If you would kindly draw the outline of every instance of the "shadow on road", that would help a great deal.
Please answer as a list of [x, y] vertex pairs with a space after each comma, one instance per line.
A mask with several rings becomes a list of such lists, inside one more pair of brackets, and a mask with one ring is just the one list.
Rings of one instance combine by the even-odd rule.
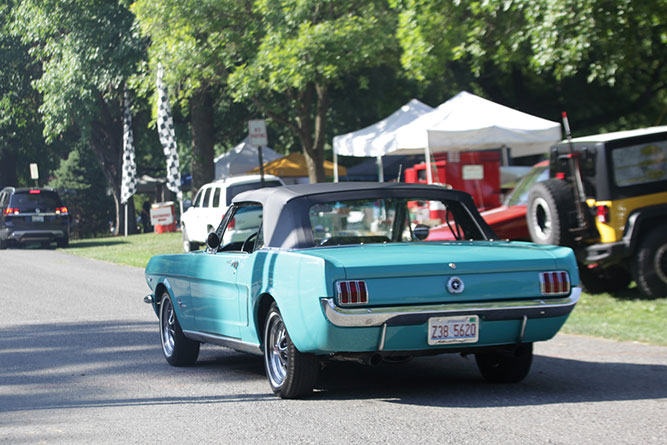
[[[109, 406], [236, 403], [275, 400], [265, 380], [262, 357], [205, 345], [196, 366], [176, 369], [167, 365], [160, 349], [157, 322], [101, 321], [62, 324], [52, 323], [21, 325], [0, 328], [0, 411], [11, 411]], [[542, 356], [535, 357], [531, 373], [522, 383], [509, 385], [489, 384], [481, 378], [472, 357], [462, 358], [456, 354], [416, 359], [403, 365], [364, 366], [353, 363], [330, 363], [323, 371], [316, 391], [310, 400], [383, 399], [391, 403], [449, 407], [493, 407], [652, 399], [667, 398], [667, 366], [654, 364], [601, 363]], [[220, 382], [232, 383], [233, 394], [219, 395]], [[191, 388], [187, 394], [175, 390], [169, 397], [168, 388]], [[263, 382], [266, 393], [257, 390], [257, 381]]]
[[355, 364], [333, 364], [324, 371], [320, 380], [321, 391], [314, 396], [318, 399], [341, 399], [386, 398], [395, 403], [450, 407], [492, 407], [542, 405], [547, 404], [656, 399], [667, 398], [667, 366], [650, 364], [614, 363], [598, 363], [535, 355], [530, 375], [522, 382], [517, 384], [494, 384], [484, 381], [477, 370], [474, 358], [444, 355], [436, 357], [417, 359], [405, 365], [383, 365], [373, 368]]

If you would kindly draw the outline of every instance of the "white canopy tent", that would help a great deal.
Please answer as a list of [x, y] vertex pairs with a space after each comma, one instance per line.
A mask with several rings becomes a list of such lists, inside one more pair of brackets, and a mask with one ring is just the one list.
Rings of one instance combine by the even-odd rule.
[[[385, 154], [406, 154], [424, 150], [426, 161], [430, 163], [430, 152], [451, 152], [492, 148], [510, 147], [513, 157], [547, 153], [551, 145], [561, 140], [561, 131], [560, 124], [521, 112], [463, 91], [427, 114], [422, 115], [409, 124], [404, 126], [395, 132], [395, 145]], [[432, 183], [430, 165], [427, 168], [428, 181]]]
[[[215, 167], [215, 178], [220, 179], [231, 176], [244, 174], [259, 166], [258, 153], [258, 148], [250, 144], [247, 136], [243, 141], [227, 152], [219, 156], [214, 159]], [[262, 147], [262, 157], [264, 163], [272, 161], [284, 156], [267, 147]]]
[[338, 183], [338, 155], [365, 157], [378, 157], [380, 180], [383, 183], [381, 157], [396, 148], [395, 131], [420, 117], [430, 112], [434, 109], [416, 99], [413, 99], [386, 118], [376, 123], [362, 129], [342, 135], [335, 136], [333, 140], [334, 164], [334, 181]]

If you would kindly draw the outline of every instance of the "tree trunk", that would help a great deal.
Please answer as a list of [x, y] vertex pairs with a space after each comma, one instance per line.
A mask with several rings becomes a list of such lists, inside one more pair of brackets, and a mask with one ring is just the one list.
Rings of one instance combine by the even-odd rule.
[[16, 153], [6, 148], [0, 152], [0, 190], [5, 186], [17, 186], [18, 181], [17, 174], [17, 158]]
[[[309, 174], [309, 183], [325, 182], [326, 179], [324, 171], [324, 124], [327, 107], [326, 92], [326, 88], [321, 88], [311, 83], [301, 93], [297, 105], [297, 119], [298, 133]], [[315, 119], [313, 119], [313, 106], [316, 106], [315, 115]]]
[[213, 114], [213, 101], [207, 88], [203, 88], [195, 94], [190, 102], [191, 114], [192, 142], [192, 195], [194, 196], [201, 186], [214, 180], [215, 175], [214, 156], [214, 137]]
[[[106, 102], [100, 97], [100, 119], [92, 122], [91, 144], [100, 161], [107, 182], [112, 192], [115, 208], [115, 214], [114, 235], [123, 234], [125, 222], [124, 217], [124, 209], [120, 202], [120, 189], [122, 177], [122, 157], [123, 153], [121, 111], [121, 105], [113, 101]], [[136, 223], [131, 223], [136, 220], [132, 198], [128, 203], [128, 235], [137, 233]], [[116, 106], [116, 112], [110, 110], [110, 106]]]

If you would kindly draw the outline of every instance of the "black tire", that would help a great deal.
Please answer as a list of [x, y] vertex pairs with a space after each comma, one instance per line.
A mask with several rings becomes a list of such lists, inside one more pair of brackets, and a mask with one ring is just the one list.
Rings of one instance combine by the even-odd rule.
[[182, 236], [183, 246], [184, 252], [188, 252], [195, 251], [199, 249], [199, 243], [193, 242], [190, 241], [188, 235], [187, 236], [187, 231], [185, 226], [183, 226], [182, 229]]
[[650, 231], [642, 240], [634, 260], [633, 267], [633, 272], [635, 280], [640, 291], [648, 298], [662, 298], [667, 297], [667, 231], [664, 227], [657, 227]]
[[160, 334], [162, 349], [164, 355], [168, 363], [173, 366], [191, 366], [196, 362], [200, 348], [200, 343], [186, 338], [183, 333], [175, 313], [171, 298], [166, 291], [161, 297], [159, 323], [160, 321]]
[[531, 239], [534, 243], [568, 246], [573, 245], [573, 239], [569, 229], [569, 216], [574, 210], [573, 193], [571, 187], [567, 182], [557, 179], [550, 179], [545, 181], [534, 184], [530, 190], [527, 205], [527, 224]]
[[627, 289], [632, 280], [632, 274], [625, 268], [618, 265], [611, 266], [603, 269], [599, 267], [593, 269], [589, 269], [584, 265], [579, 265], [579, 271], [580, 279], [585, 290], [590, 294], [609, 293], [613, 293]]
[[320, 366], [319, 360], [316, 355], [312, 354], [301, 353], [292, 342], [290, 338], [275, 301], [271, 306], [267, 315], [264, 330], [264, 348], [265, 368], [268, 380], [274, 393], [280, 397], [285, 399], [300, 398], [311, 393], [316, 383], [319, 374]]
[[59, 239], [57, 239], [57, 247], [62, 248], [64, 248], [68, 247], [69, 243], [69, 237], [67, 236], [64, 237]]
[[532, 363], [533, 351], [533, 343], [522, 343], [522, 344], [503, 347], [498, 349], [475, 354], [476, 362], [481, 374], [486, 381], [497, 383], [515, 383], [519, 382], [525, 378], [529, 371]]
[[8, 246], [8, 242], [7, 240], [0, 237], [0, 250], [3, 250], [7, 248]]

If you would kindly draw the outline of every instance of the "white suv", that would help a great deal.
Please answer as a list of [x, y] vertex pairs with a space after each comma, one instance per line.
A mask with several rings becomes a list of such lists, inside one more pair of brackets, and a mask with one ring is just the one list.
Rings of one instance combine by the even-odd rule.
[[[242, 192], [261, 188], [261, 180], [259, 175], [245, 175], [221, 179], [205, 185], [198, 191], [191, 207], [183, 213], [181, 220], [182, 226], [182, 235], [184, 251], [187, 252], [198, 249], [201, 244], [205, 244], [208, 234], [216, 229], [226, 212], [233, 197]], [[271, 187], [281, 186], [285, 183], [278, 177], [270, 175], [264, 175], [264, 187]]]

